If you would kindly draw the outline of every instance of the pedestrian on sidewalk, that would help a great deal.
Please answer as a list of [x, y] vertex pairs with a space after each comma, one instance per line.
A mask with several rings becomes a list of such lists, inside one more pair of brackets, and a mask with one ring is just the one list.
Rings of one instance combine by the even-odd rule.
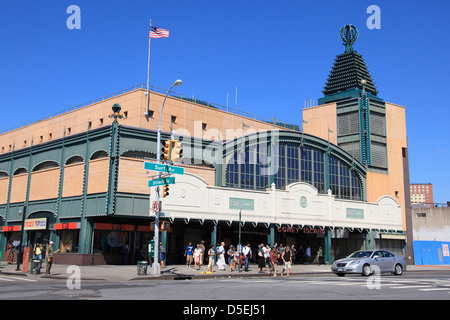
[[219, 270], [225, 271], [225, 264], [226, 266], [225, 259], [225, 247], [224, 249], [225, 244], [226, 243], [222, 242], [218, 249], [218, 262]]
[[162, 244], [162, 242], [160, 242], [159, 255], [160, 257], [159, 258], [161, 266], [161, 268], [162, 268], [166, 267], [164, 266], [164, 262], [166, 254], [166, 251]]
[[278, 257], [278, 263], [279, 265], [283, 265], [282, 256], [282, 255], [284, 251], [283, 243], [282, 245], [281, 243], [277, 249]]
[[235, 250], [233, 245], [230, 245], [228, 250], [227, 253], [228, 259], [228, 263], [230, 268], [230, 272], [235, 270], [236, 266], [235, 257]]
[[249, 270], [249, 264], [250, 260], [252, 257], [252, 251], [250, 247], [250, 243], [248, 241], [246, 245], [243, 249], [243, 254], [245, 262], [245, 266], [244, 271], [248, 272]]
[[206, 242], [203, 240], [201, 240], [200, 245], [201, 252], [200, 255], [200, 260], [199, 262], [200, 268], [202, 267], [204, 260], [205, 253], [206, 249], [204, 243]]
[[321, 246], [319, 246], [319, 250], [317, 252], [319, 264], [319, 267], [321, 264], [325, 264], [324, 262], [323, 251]]
[[53, 262], [54, 258], [54, 254], [58, 253], [61, 250], [59, 249], [55, 251], [53, 248], [54, 242], [52, 241], [50, 241], [46, 252], [47, 261], [46, 270], [46, 276], [51, 276], [50, 271], [51, 273], [51, 269]]
[[265, 246], [261, 243], [258, 247], [257, 253], [258, 265], [258, 266], [260, 269], [259, 273], [265, 273], [265, 260], [263, 247]]
[[292, 244], [291, 247], [292, 263], [294, 265], [296, 261], [297, 253], [297, 251], [294, 244]]
[[306, 260], [305, 264], [310, 264], [311, 254], [311, 247], [308, 245], [306, 249], [305, 256], [305, 262]]
[[267, 243], [267, 245], [263, 247], [264, 253], [264, 257], [266, 265], [267, 263], [267, 268], [271, 269], [269, 268], [271, 267], [270, 260], [270, 251], [271, 251], [269, 246]]
[[270, 271], [272, 271], [269, 273], [273, 273], [273, 277], [277, 277], [276, 270], [278, 259], [278, 255], [275, 247], [274, 246], [271, 250], [270, 255], [270, 263], [271, 267]]
[[124, 251], [123, 264], [128, 264], [129, 260], [130, 249], [129, 246], [128, 241], [125, 246]]
[[287, 273], [287, 277], [290, 277], [290, 271], [292, 263], [292, 256], [289, 245], [288, 247], [287, 245], [282, 255], [282, 259], [284, 263], [284, 266], [281, 272], [281, 276], [283, 276], [283, 273], [286, 269]]
[[192, 264], [193, 259], [193, 255], [194, 247], [192, 246], [192, 242], [189, 242], [189, 243], [185, 250], [184, 255], [186, 258], [186, 266], [190, 268]]
[[12, 241], [9, 241], [8, 245], [7, 246], [7, 264], [12, 264], [14, 259], [14, 250], [15, 248]]
[[209, 272], [213, 272], [214, 258], [215, 256], [214, 245], [211, 245], [209, 250], [208, 253], [209, 262], [208, 263], [208, 270]]
[[197, 270], [197, 264], [198, 266], [198, 270], [200, 270], [200, 257], [201, 251], [200, 244], [197, 244], [197, 245], [194, 251], [194, 269]]

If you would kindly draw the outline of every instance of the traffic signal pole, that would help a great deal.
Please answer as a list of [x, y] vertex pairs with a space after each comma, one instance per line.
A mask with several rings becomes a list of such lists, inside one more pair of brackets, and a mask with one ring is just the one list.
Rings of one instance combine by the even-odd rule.
[[[154, 254], [154, 262], [152, 265], [152, 275], [160, 275], [161, 271], [160, 272], [159, 253], [159, 222], [160, 214], [158, 209], [158, 212], [155, 212], [154, 240], [155, 247]], [[160, 116], [160, 120], [157, 132], [157, 164], [161, 164], [161, 133], [162, 117], [164, 105], [167, 97], [171, 89], [175, 86], [181, 85], [181, 80], [176, 80], [168, 90], [164, 98], [162, 105]], [[155, 200], [156, 202], [160, 203], [159, 186], [156, 187]], [[158, 173], [158, 178], [161, 178], [161, 172]]]
[[[154, 236], [154, 261], [152, 265], [152, 275], [160, 275], [159, 252], [159, 210], [155, 213]], [[157, 164], [160, 164], [161, 150], [161, 119], [160, 124], [158, 128], [157, 135]], [[160, 203], [159, 194], [159, 186], [157, 186], [155, 190], [156, 190], [155, 196], [155, 200], [158, 204]], [[158, 173], [158, 178], [161, 178], [161, 173]], [[162, 116], [162, 109], [161, 114]], [[164, 102], [163, 105], [164, 108]], [[164, 101], [165, 103], [165, 98]]]

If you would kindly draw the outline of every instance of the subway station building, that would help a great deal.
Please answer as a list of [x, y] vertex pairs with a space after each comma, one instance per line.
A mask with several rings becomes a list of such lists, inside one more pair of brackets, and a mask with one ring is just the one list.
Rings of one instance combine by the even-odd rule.
[[[203, 239], [207, 245], [223, 242], [237, 246], [241, 228], [241, 243], [250, 242], [253, 248], [260, 243], [291, 245], [309, 247], [313, 253], [321, 246], [329, 263], [356, 250], [383, 248], [412, 259], [408, 238], [409, 176], [407, 154], [405, 107], [381, 99], [362, 56], [347, 45], [346, 52], [337, 56], [318, 105], [303, 110], [303, 127], [266, 119], [208, 102], [170, 93], [160, 114], [166, 91], [153, 87], [148, 94], [144, 86], [140, 85], [30, 124], [0, 134], [0, 251], [5, 251], [8, 243], [19, 244], [21, 237], [27, 247], [53, 240], [61, 251], [54, 262], [77, 265], [134, 263], [138, 254], [154, 236], [152, 202], [156, 190], [147, 185], [156, 173], [144, 169], [144, 162], [156, 162], [157, 144], [157, 128], [161, 118], [163, 142], [172, 136], [183, 143], [183, 159], [176, 166], [184, 167], [185, 175], [176, 175], [167, 197], [160, 199], [161, 220], [168, 222], [169, 228], [161, 232], [160, 238], [167, 251], [166, 264], [184, 263], [183, 250], [189, 242], [198, 243]], [[120, 120], [110, 113], [113, 104], [121, 105]], [[344, 41], [353, 35], [350, 26], [342, 32]], [[130, 258], [124, 262], [125, 248], [130, 248]]]

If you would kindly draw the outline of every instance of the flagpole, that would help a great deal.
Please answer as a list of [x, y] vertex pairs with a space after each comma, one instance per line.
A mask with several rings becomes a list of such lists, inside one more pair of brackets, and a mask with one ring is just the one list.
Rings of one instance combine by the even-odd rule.
[[[150, 62], [151, 44], [151, 38], [149, 33], [149, 39], [148, 58], [148, 63], [147, 82], [147, 88], [146, 92], [147, 98], [146, 107], [146, 111], [144, 115], [148, 117], [149, 115], [149, 102], [150, 98], [149, 91], [149, 82], [150, 66]], [[152, 26], [152, 21], [150, 18], [150, 31]]]

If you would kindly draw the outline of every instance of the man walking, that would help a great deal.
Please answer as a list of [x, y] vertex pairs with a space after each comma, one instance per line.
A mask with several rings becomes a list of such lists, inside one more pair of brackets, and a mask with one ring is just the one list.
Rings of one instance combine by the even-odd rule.
[[248, 272], [249, 271], [248, 269], [250, 260], [252, 257], [252, 252], [250, 247], [250, 243], [248, 241], [246, 245], [243, 249], [243, 253], [245, 261], [245, 267], [244, 271]]
[[53, 248], [54, 242], [52, 241], [50, 241], [46, 251], [47, 262], [46, 271], [46, 276], [50, 276], [51, 275], [50, 273], [53, 262], [54, 256], [54, 254], [59, 252], [61, 250], [59, 249], [55, 251]]
[[193, 255], [194, 247], [192, 246], [192, 242], [189, 242], [189, 243], [185, 250], [184, 255], [186, 258], [186, 266], [190, 268], [192, 264], [193, 259]]
[[287, 271], [287, 277], [290, 277], [290, 271], [292, 263], [292, 256], [289, 245], [288, 247], [287, 245], [284, 251], [283, 250], [282, 259], [284, 263], [284, 267], [281, 272], [281, 276], [283, 276], [283, 273], [286, 269]]
[[218, 257], [218, 262], [219, 270], [224, 271], [225, 271], [225, 264], [226, 266], [225, 259], [225, 244], [223, 241], [218, 249], [218, 253], [217, 251]]

